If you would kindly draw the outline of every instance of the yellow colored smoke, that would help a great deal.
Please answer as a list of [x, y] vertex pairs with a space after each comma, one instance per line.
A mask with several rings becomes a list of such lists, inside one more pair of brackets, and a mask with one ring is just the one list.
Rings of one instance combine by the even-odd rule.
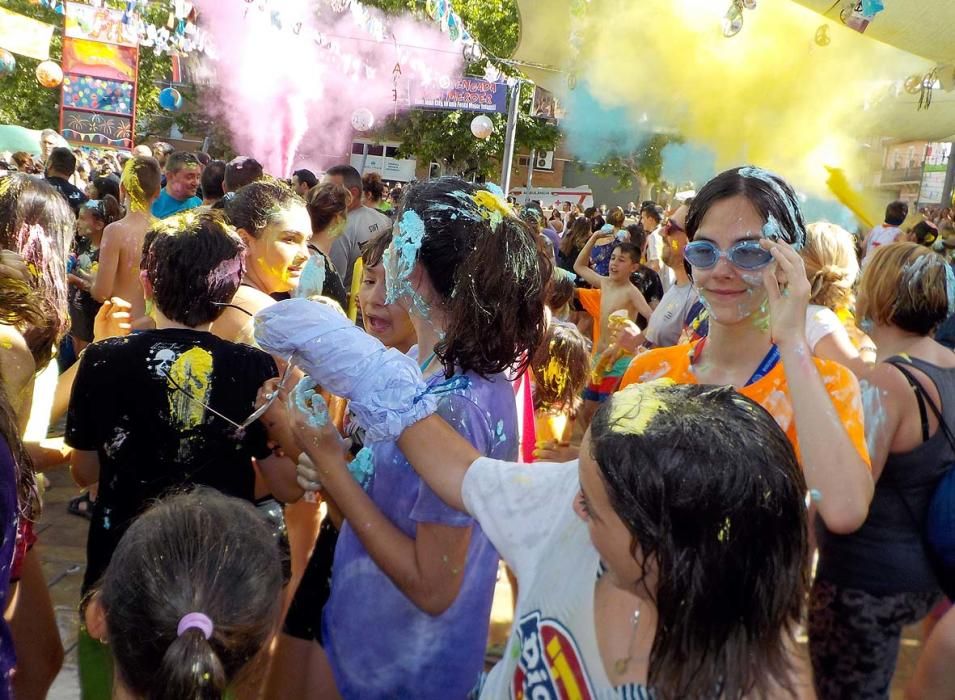
[[[714, 150], [718, 169], [749, 162], [778, 172], [799, 188], [817, 193], [826, 192], [827, 166], [844, 168], [850, 180], [858, 180], [861, 142], [866, 140], [856, 127], [868, 98], [886, 90], [887, 83], [929, 70], [928, 62], [843, 27], [837, 17], [826, 18], [789, 0], [761, 0], [756, 10], [744, 10], [744, 28], [732, 39], [721, 36], [721, 19], [730, 5], [729, 0], [593, 0], [588, 12], [581, 55], [576, 65], [579, 78], [588, 82], [591, 92], [609, 107], [623, 106], [632, 117], [635, 130], [647, 128], [640, 120], [645, 113], [656, 128], [676, 130], [690, 143]], [[827, 23], [831, 42], [823, 47], [813, 41], [818, 28]]]

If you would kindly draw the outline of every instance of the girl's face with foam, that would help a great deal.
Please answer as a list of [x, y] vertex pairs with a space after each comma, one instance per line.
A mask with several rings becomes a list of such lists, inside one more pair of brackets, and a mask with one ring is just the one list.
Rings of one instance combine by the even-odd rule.
[[[579, 468], [580, 489], [573, 503], [573, 508], [580, 519], [586, 523], [591, 541], [607, 568], [606, 574], [617, 588], [641, 594], [647, 585], [646, 580], [637, 590], [634, 584], [644, 576], [641, 564], [631, 552], [633, 537], [621, 518], [614, 511], [596, 461], [591, 457], [590, 444], [590, 430], [584, 436], [580, 447]], [[637, 556], [640, 550], [636, 548]]]
[[[693, 267], [693, 279], [713, 319], [724, 325], [731, 325], [748, 319], [762, 309], [767, 300], [767, 294], [763, 282], [763, 269], [747, 270], [736, 267], [725, 257], [721, 257], [715, 265], [708, 269]], [[748, 240], [758, 241], [762, 236], [762, 231], [765, 221], [750, 201], [741, 194], [714, 202], [706, 212], [694, 237], [694, 241], [708, 240], [724, 252], [738, 242]]]
[[385, 270], [380, 262], [373, 266], [364, 266], [358, 294], [358, 300], [366, 332], [376, 338], [386, 346], [394, 347], [405, 353], [416, 341], [416, 334], [407, 310], [397, 303], [385, 304]]
[[88, 238], [94, 234], [102, 232], [104, 225], [88, 208], [84, 207], [80, 209], [77, 221], [77, 233], [81, 236]]
[[310, 237], [310, 220], [304, 205], [294, 204], [277, 213], [266, 227], [260, 231], [257, 238], [243, 236], [248, 247], [247, 260], [248, 271], [266, 288], [260, 290], [268, 294], [279, 292], [288, 292], [297, 287], [301, 276], [302, 270], [309, 257], [307, 242]]

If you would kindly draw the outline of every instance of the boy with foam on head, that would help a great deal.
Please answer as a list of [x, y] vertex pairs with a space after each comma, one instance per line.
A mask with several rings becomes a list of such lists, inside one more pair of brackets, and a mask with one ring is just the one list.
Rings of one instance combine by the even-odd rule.
[[620, 353], [610, 342], [613, 326], [623, 321], [635, 319], [638, 313], [648, 319], [652, 315], [652, 310], [642, 293], [631, 281], [631, 275], [640, 268], [640, 251], [631, 243], [622, 240], [615, 243], [611, 255], [607, 276], [600, 275], [588, 266], [593, 245], [602, 232], [594, 233], [580, 252], [574, 265], [574, 271], [578, 276], [591, 285], [593, 289], [578, 289], [577, 294], [581, 303], [597, 322], [594, 328], [593, 371], [591, 382], [584, 392], [584, 405], [580, 414], [584, 427], [588, 425], [599, 404], [606, 400], [615, 389], [628, 366], [631, 356]]
[[[234, 294], [243, 276], [245, 249], [239, 237], [218, 212], [191, 212], [156, 223], [148, 234], [142, 257], [142, 282], [155, 329], [91, 344], [80, 359], [70, 401], [65, 440], [72, 447], [71, 472], [80, 486], [100, 481], [89, 531], [83, 593], [87, 593], [101, 578], [124, 532], [150, 502], [169, 491], [202, 484], [228, 494], [254, 503], [256, 474], [252, 458], [276, 498], [287, 502], [299, 499], [292, 460], [273, 454], [265, 427], [259, 421], [244, 425], [254, 411], [258, 387], [278, 373], [273, 357], [251, 346], [224, 341], [208, 331]], [[86, 668], [99, 668], [95, 660], [107, 650], [87, 637], [81, 657], [94, 659]], [[284, 444], [293, 444], [288, 436], [273, 435]], [[87, 676], [81, 660], [81, 678]]]

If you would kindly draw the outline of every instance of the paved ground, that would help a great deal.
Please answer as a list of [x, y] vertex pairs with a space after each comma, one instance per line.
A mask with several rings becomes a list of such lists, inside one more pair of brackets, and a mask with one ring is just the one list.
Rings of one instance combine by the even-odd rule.
[[[85, 563], [86, 520], [69, 514], [66, 509], [68, 500], [78, 493], [65, 469], [48, 474], [53, 487], [45, 493], [43, 514], [38, 528], [40, 552], [44, 570], [53, 600], [66, 655], [65, 663], [48, 697], [52, 700], [74, 700], [79, 698], [77, 676], [76, 643], [78, 624], [77, 610], [82, 573]], [[902, 687], [913, 671], [921, 645], [919, 628], [910, 628], [905, 635], [891, 699], [902, 700]], [[492, 618], [492, 643], [505, 641], [510, 620], [511, 603], [510, 588], [502, 575], [496, 594]]]

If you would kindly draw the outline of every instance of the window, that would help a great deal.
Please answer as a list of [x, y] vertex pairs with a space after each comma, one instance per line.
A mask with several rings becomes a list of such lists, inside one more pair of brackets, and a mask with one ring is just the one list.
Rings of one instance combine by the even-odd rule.
[[377, 145], [370, 145], [368, 151], [368, 155], [373, 156], [382, 156], [384, 153], [384, 146], [379, 144]]
[[385, 156], [389, 158], [397, 158], [398, 147], [392, 146], [387, 146], [385, 149]]
[[358, 142], [353, 142], [352, 147], [352, 155], [364, 155], [364, 148], [365, 144]]

